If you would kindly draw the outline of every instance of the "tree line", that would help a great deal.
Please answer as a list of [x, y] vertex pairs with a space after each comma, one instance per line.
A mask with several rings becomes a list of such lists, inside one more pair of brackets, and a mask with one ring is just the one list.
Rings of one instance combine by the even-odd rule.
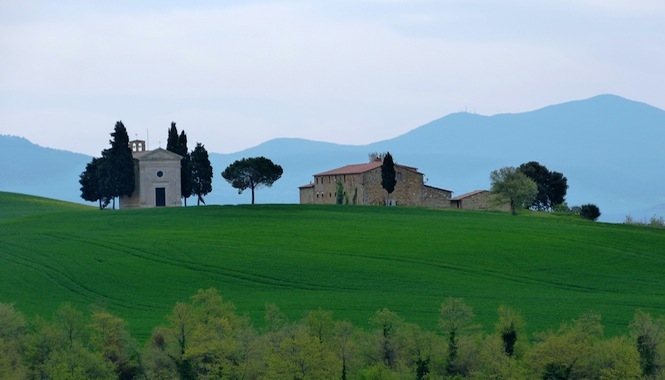
[[438, 328], [431, 331], [404, 320], [397, 314], [385, 308], [377, 311], [369, 320], [369, 328], [359, 328], [347, 321], [333, 319], [332, 312], [320, 309], [307, 312], [299, 321], [289, 321], [275, 304], [266, 304], [263, 327], [256, 328], [246, 316], [237, 315], [233, 305], [223, 299], [215, 289], [198, 290], [189, 302], [177, 302], [163, 324], [154, 328], [148, 341], [141, 345], [132, 337], [124, 320], [101, 308], [93, 308], [87, 316], [69, 304], [63, 304], [49, 320], [38, 316], [30, 320], [9, 304], [0, 304], [0, 379], [333, 379], [662, 379], [665, 375], [665, 320], [640, 311], [636, 312], [625, 336], [604, 336], [600, 315], [586, 314], [554, 330], [526, 336], [524, 319], [518, 311], [506, 306], [499, 307], [494, 329], [487, 333], [474, 323], [474, 310], [460, 298], [448, 298], [441, 305], [438, 315]]
[[528, 209], [536, 211], [546, 211], [569, 212], [578, 214], [587, 219], [595, 221], [602, 214], [596, 204], [588, 204], [570, 207], [566, 204], [565, 199], [568, 187], [567, 179], [562, 173], [549, 170], [544, 166], [534, 160], [516, 167], [506, 167], [490, 172], [491, 192], [495, 194], [497, 203], [509, 203], [512, 214], [516, 215], [520, 209]]
[[[100, 157], [91, 160], [79, 177], [81, 196], [84, 200], [98, 203], [100, 209], [104, 209], [112, 202], [115, 210], [115, 198], [129, 196], [135, 191], [135, 167], [127, 131], [122, 121], [117, 121], [111, 136], [110, 148], [103, 150]], [[190, 196], [196, 196], [197, 204], [205, 203], [204, 196], [211, 192], [213, 172], [208, 153], [203, 144], [197, 142], [196, 147], [190, 152], [187, 146], [187, 137], [184, 129], [179, 134], [175, 122], [172, 122], [168, 133], [166, 149], [181, 156], [181, 194], [185, 207]], [[252, 205], [255, 201], [255, 190], [263, 186], [269, 187], [283, 175], [283, 168], [264, 157], [238, 159], [226, 168], [221, 174], [224, 179], [241, 193], [250, 188]]]

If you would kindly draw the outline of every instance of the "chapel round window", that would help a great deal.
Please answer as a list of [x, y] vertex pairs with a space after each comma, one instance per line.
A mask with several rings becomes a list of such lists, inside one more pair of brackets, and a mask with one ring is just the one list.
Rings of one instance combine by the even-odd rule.
[[161, 178], [163, 176], [163, 172], [162, 171], [158, 171], [156, 174], [157, 176]]

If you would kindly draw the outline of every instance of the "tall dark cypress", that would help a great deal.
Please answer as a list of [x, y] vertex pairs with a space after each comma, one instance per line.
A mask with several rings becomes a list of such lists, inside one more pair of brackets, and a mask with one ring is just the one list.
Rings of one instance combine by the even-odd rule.
[[113, 208], [115, 208], [115, 197], [128, 196], [132, 194], [135, 188], [134, 163], [131, 149], [129, 146], [129, 138], [124, 124], [120, 121], [115, 124], [114, 133], [111, 133], [112, 138], [110, 141], [111, 147], [101, 152], [104, 159], [105, 168], [104, 173], [108, 181], [108, 193], [102, 195], [113, 199]]
[[382, 167], [381, 165], [382, 187], [388, 192], [388, 196], [394, 191], [396, 184], [396, 176], [395, 165], [391, 155], [388, 151], [383, 159]]

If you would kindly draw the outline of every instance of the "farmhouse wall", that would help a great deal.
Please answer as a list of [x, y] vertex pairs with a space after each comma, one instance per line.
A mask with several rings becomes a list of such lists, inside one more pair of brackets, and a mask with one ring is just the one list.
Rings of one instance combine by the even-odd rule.
[[424, 185], [422, 192], [422, 206], [426, 207], [435, 208], [449, 208], [451, 205], [451, 200], [452, 192], [447, 190], [442, 189], [430, 186]]

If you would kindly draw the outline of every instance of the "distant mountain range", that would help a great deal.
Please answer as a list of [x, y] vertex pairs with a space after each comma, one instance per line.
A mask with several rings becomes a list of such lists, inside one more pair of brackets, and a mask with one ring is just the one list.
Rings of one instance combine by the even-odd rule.
[[[456, 196], [472, 190], [489, 188], [489, 172], [505, 166], [516, 166], [529, 161], [537, 161], [551, 170], [562, 172], [568, 179], [569, 188], [567, 198], [569, 206], [593, 202], [600, 207], [603, 221], [622, 222], [627, 214], [638, 220], [656, 215], [665, 217], [665, 171], [661, 168], [665, 160], [665, 111], [652, 106], [613, 95], [601, 95], [589, 99], [554, 105], [526, 113], [485, 116], [468, 113], [455, 113], [433, 121], [395, 138], [366, 145], [343, 145], [292, 138], [273, 139], [255, 147], [231, 154], [209, 153], [214, 170], [213, 192], [206, 197], [207, 204], [234, 204], [250, 202], [250, 194], [240, 194], [221, 178], [220, 172], [233, 161], [245, 157], [266, 156], [284, 168], [284, 175], [272, 187], [258, 190], [256, 196], [257, 203], [298, 203], [298, 186], [311, 182], [313, 174], [349, 164], [367, 162], [369, 153], [390, 151], [397, 163], [417, 167], [426, 177], [429, 185], [452, 190]], [[37, 146], [20, 137], [0, 136], [0, 190], [31, 194], [81, 203], [78, 177], [92, 157], [85, 155]]]

